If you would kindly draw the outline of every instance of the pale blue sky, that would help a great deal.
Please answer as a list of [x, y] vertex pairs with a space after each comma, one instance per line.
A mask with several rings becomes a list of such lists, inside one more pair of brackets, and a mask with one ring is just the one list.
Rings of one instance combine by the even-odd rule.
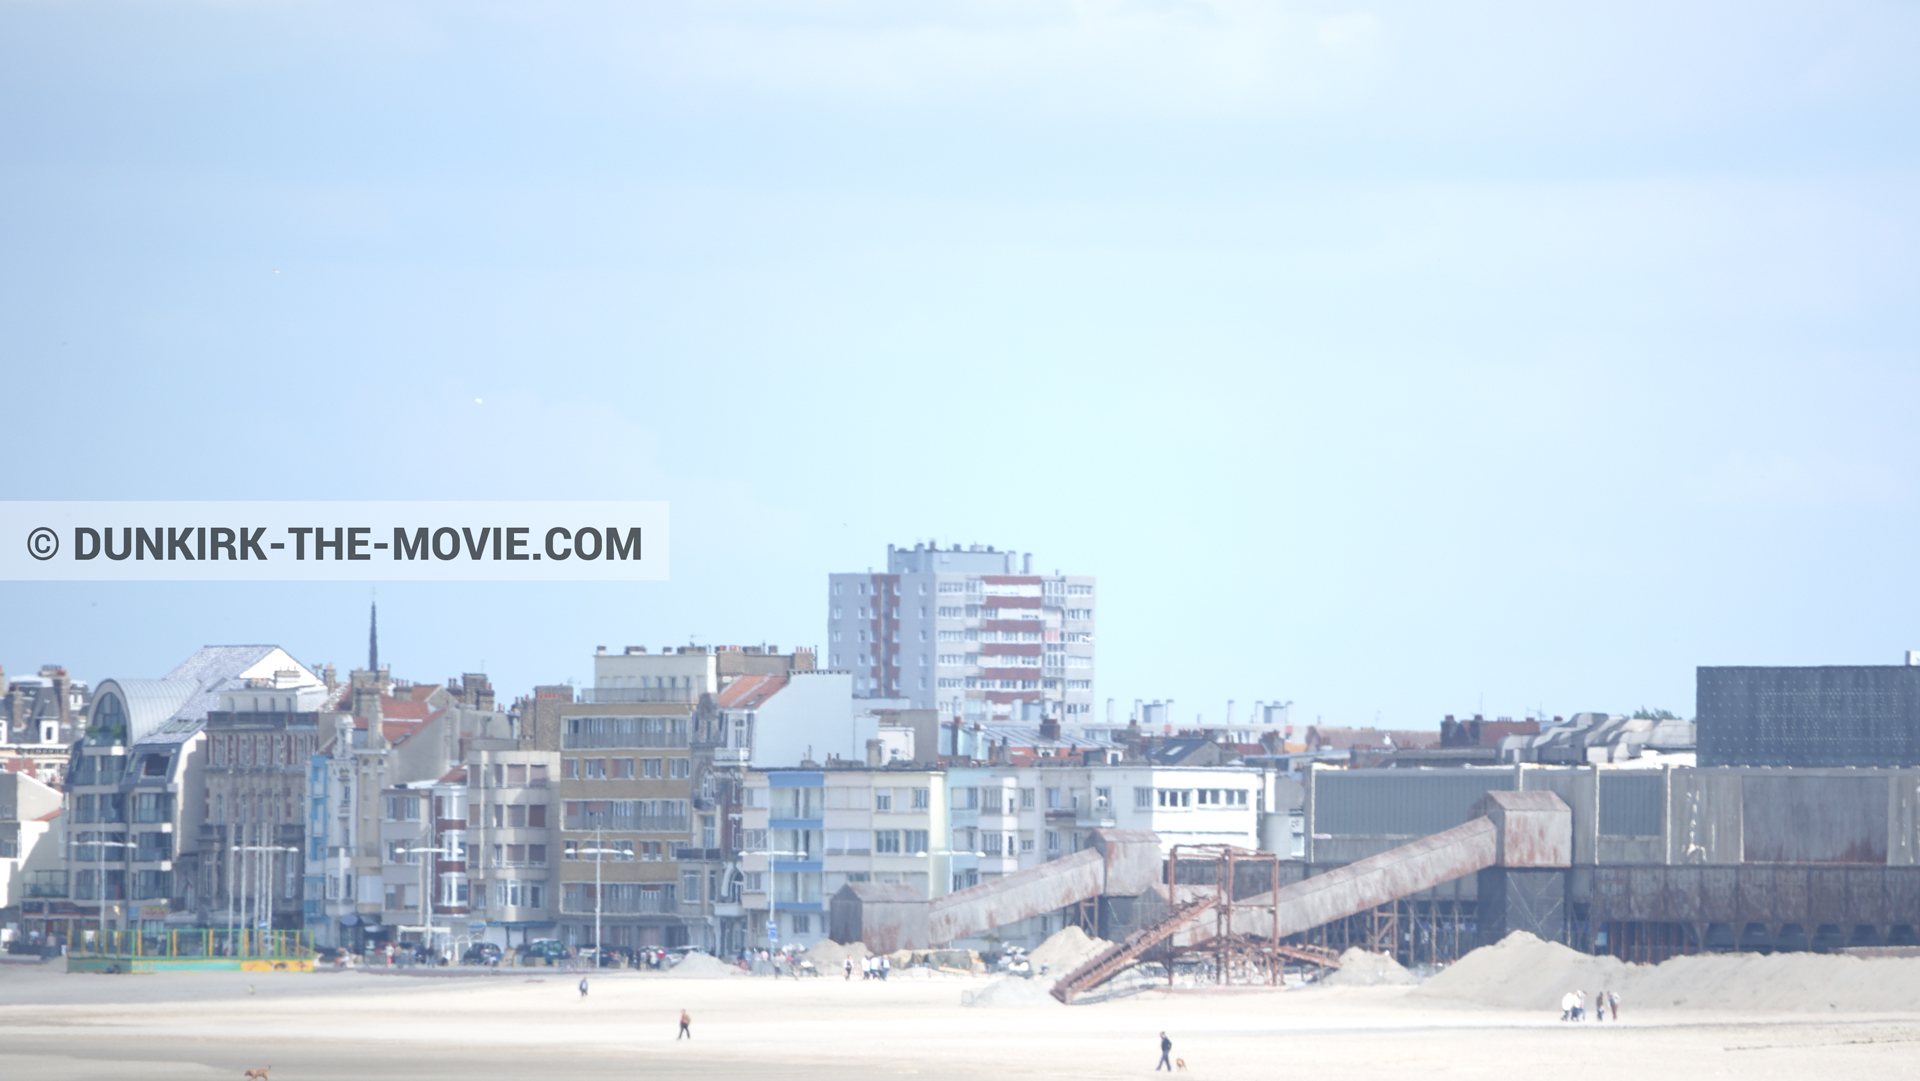
[[[843, 3], [772, 4], [0, 3], [0, 448], [7, 498], [667, 498], [674, 507], [673, 581], [609, 587], [383, 586], [384, 655], [401, 675], [437, 680], [484, 662], [504, 694], [589, 673], [594, 645], [822, 641], [825, 574], [880, 564], [887, 541], [993, 542], [1101, 579], [1100, 695], [1176, 699], [1216, 720], [1225, 699], [1295, 699], [1300, 719], [1430, 728], [1442, 714], [1691, 707], [1695, 664], [1890, 663], [1920, 642], [1914, 576], [1920, 260], [1920, 9], [1904, 4], [1541, 4]], [[153, 675], [205, 642], [278, 642], [313, 663], [364, 658], [364, 587], [0, 584], [0, 660], [13, 674], [59, 660], [82, 678]]]

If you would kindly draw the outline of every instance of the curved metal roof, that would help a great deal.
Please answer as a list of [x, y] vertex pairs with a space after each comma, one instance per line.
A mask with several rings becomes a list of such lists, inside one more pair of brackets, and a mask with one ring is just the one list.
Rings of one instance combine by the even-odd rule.
[[140, 680], [107, 679], [100, 684], [95, 693], [95, 709], [103, 695], [114, 693], [120, 697], [126, 707], [128, 728], [126, 738], [129, 746], [160, 727], [173, 717], [199, 688], [195, 681], [182, 679]]

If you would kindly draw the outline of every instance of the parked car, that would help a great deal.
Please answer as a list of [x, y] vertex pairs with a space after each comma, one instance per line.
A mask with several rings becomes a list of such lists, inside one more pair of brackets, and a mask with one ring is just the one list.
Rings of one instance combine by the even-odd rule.
[[522, 965], [533, 965], [537, 963], [553, 964], [567, 958], [567, 948], [558, 939], [538, 939], [530, 942], [520, 948], [519, 955]]
[[608, 946], [595, 952], [598, 967], [627, 967], [633, 965], [635, 952], [632, 948], [621, 946]]
[[470, 945], [462, 954], [460, 959], [462, 964], [492, 964], [498, 962], [502, 956], [502, 949], [493, 943], [481, 942]]

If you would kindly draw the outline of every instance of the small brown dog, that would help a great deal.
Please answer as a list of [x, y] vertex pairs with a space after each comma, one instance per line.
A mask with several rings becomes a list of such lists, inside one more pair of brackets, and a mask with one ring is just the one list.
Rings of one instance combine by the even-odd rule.
[[1176, 1058], [1175, 1060], [1176, 1072], [1187, 1072], [1187, 1065], [1184, 1060], [1184, 1058]]
[[246, 1070], [244, 1076], [249, 1081], [269, 1081], [269, 1074], [271, 1066], [263, 1068]]

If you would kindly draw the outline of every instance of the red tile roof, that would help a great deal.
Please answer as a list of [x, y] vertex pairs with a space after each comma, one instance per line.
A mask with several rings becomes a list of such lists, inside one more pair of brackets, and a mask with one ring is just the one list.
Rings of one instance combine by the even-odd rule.
[[397, 720], [427, 720], [434, 711], [424, 699], [400, 699], [382, 696], [380, 701], [383, 718]]
[[749, 675], [739, 677], [722, 690], [716, 701], [721, 708], [757, 708], [788, 684], [790, 677], [770, 675]]

